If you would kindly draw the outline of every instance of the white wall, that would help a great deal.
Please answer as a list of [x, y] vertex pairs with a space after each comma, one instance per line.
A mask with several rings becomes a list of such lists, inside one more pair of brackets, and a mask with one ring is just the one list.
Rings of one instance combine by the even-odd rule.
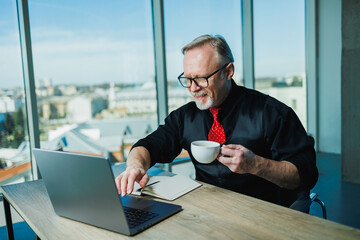
[[318, 14], [318, 35], [319, 39], [318, 46], [319, 51], [318, 60], [318, 74], [319, 78], [318, 93], [319, 91], [318, 99], [319, 103], [318, 108], [318, 126], [319, 136], [318, 145], [319, 151], [340, 154], [341, 152], [341, 46], [341, 0], [319, 0]]

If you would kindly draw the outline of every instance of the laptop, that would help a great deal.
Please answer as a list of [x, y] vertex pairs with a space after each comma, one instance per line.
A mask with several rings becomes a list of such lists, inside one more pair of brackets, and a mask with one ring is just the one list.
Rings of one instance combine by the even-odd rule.
[[121, 197], [118, 193], [110, 163], [105, 157], [56, 151], [45, 150], [34, 148], [33, 151], [40, 173], [44, 182], [54, 209], [57, 215], [123, 234], [128, 235], [134, 235], [170, 216], [182, 210], [182, 207], [178, 205], [130, 196]]

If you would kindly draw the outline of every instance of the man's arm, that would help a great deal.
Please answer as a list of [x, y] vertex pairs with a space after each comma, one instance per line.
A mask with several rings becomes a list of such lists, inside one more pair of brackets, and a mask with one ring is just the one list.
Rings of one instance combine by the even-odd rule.
[[139, 183], [141, 187], [145, 187], [149, 180], [149, 176], [146, 172], [150, 167], [151, 159], [149, 151], [145, 147], [139, 146], [131, 150], [127, 159], [127, 167], [125, 171], [118, 176], [115, 180], [119, 194], [123, 195], [130, 194], [133, 190], [134, 185], [135, 181]]
[[218, 158], [219, 161], [226, 166], [233, 172], [241, 174], [248, 173], [258, 176], [267, 180], [283, 188], [294, 189], [300, 186], [300, 177], [297, 169], [295, 165], [290, 162], [286, 161], [277, 161], [269, 159], [264, 158], [257, 155], [248, 149], [240, 145], [223, 145], [221, 150], [221, 154]]

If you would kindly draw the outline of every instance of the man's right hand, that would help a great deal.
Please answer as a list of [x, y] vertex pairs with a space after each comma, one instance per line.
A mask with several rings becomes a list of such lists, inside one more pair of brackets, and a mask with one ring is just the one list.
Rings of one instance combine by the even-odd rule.
[[118, 176], [115, 180], [118, 191], [118, 193], [124, 196], [128, 194], [132, 193], [134, 186], [135, 181], [138, 182], [141, 187], [144, 188], [149, 180], [149, 177], [145, 169], [138, 167], [134, 167], [128, 166], [126, 170]]
[[116, 185], [118, 190], [118, 193], [124, 196], [128, 194], [132, 193], [134, 186], [135, 181], [138, 182], [141, 187], [144, 188], [149, 180], [149, 175], [145, 172], [149, 169], [151, 160], [150, 159], [150, 152], [144, 147], [140, 146], [132, 149], [129, 154], [127, 160], [127, 167], [125, 171], [118, 176], [115, 180]]

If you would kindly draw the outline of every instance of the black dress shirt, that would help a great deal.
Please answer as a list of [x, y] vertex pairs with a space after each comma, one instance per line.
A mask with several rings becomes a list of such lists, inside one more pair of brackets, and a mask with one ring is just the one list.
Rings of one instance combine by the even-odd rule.
[[[271, 97], [257, 91], [238, 86], [232, 80], [232, 88], [229, 95], [220, 107], [219, 120], [224, 128], [226, 140], [225, 144], [240, 144], [262, 157], [279, 161], [284, 160], [291, 162], [297, 167], [302, 185], [299, 189], [311, 189], [316, 183], [318, 176], [313, 138], [308, 136], [297, 116], [291, 108]], [[168, 114], [164, 125], [160, 125], [158, 129], [143, 139], [139, 140], [133, 147], [143, 146], [149, 150], [151, 158], [151, 165], [158, 163], [170, 163], [184, 149], [188, 151], [196, 171], [196, 179], [211, 184], [281, 205], [289, 206], [296, 198], [296, 191], [285, 190], [266, 180], [251, 174], [239, 174], [231, 172], [228, 167], [216, 160], [210, 164], [201, 164], [194, 159], [191, 153], [191, 142], [198, 140], [207, 140], [208, 133], [213, 123], [213, 117], [209, 110], [199, 110], [193, 101]]]

